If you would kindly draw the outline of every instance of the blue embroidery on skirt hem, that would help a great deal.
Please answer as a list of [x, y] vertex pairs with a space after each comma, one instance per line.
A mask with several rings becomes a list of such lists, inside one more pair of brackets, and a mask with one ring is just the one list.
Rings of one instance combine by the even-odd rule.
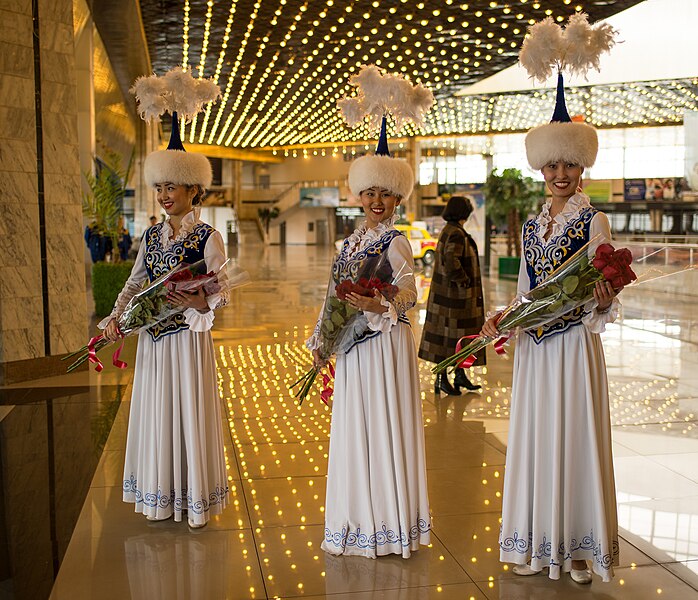
[[325, 541], [340, 549], [349, 546], [364, 549], [375, 549], [379, 546], [391, 544], [399, 544], [403, 547], [407, 547], [422, 534], [428, 533], [431, 529], [431, 522], [418, 517], [417, 522], [406, 532], [400, 528], [396, 531], [389, 528], [384, 524], [381, 529], [369, 535], [362, 532], [360, 526], [355, 530], [350, 530], [345, 526], [339, 531], [333, 531], [329, 528], [325, 528]]
[[138, 488], [137, 481], [132, 474], [129, 479], [123, 481], [123, 492], [135, 494], [135, 504], [143, 504], [149, 507], [155, 507], [163, 509], [173, 505], [174, 510], [179, 511], [186, 509], [196, 514], [202, 514], [209, 511], [212, 506], [222, 504], [229, 494], [229, 488], [227, 485], [223, 488], [219, 486], [214, 490], [209, 493], [208, 499], [203, 497], [195, 501], [185, 487], [178, 496], [173, 488], [169, 496], [163, 493], [161, 489], [156, 492], [144, 492]]
[[516, 529], [511, 537], [502, 538], [501, 531], [499, 545], [502, 552], [515, 552], [538, 560], [548, 558], [550, 566], [561, 566], [564, 561], [573, 560], [572, 553], [581, 550], [591, 550], [593, 554], [593, 560], [602, 570], [609, 570], [614, 566], [614, 561], [619, 555], [619, 546], [617, 540], [612, 540], [612, 553], [604, 553], [601, 542], [595, 540], [593, 531], [578, 540], [573, 538], [567, 547], [564, 541], [559, 543], [555, 557], [552, 556], [552, 544], [545, 534], [534, 552], [533, 547], [533, 533], [529, 532], [527, 539], [520, 536]]

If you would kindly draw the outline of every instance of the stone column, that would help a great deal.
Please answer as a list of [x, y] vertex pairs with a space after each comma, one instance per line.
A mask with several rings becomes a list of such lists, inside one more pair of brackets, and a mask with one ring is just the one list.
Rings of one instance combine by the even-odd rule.
[[56, 359], [62, 354], [83, 344], [87, 334], [86, 293], [83, 260], [82, 220], [72, 4], [71, 0], [25, 0], [0, 3], [0, 126], [0, 177], [3, 182], [3, 192], [0, 196], [1, 223], [0, 228], [0, 381], [5, 383], [63, 372], [66, 366]]

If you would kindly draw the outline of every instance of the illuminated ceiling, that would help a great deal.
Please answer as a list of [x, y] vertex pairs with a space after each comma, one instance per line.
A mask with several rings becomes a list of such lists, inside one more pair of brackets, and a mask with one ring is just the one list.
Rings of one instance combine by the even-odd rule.
[[[328, 0], [141, 0], [141, 12], [153, 70], [160, 74], [175, 65], [190, 65], [196, 76], [215, 77], [223, 92], [223, 99], [185, 128], [185, 141], [242, 148], [265, 148], [371, 139], [375, 136], [364, 127], [352, 130], [345, 126], [336, 108], [336, 100], [352, 91], [347, 79], [363, 64], [374, 63], [431, 87], [438, 101], [423, 129], [408, 129], [402, 133], [425, 135], [521, 130], [549, 119], [553, 98], [546, 91], [503, 95], [495, 97], [454, 97], [454, 93], [513, 64], [528, 25], [549, 15], [561, 22], [577, 10], [584, 10], [594, 22], [637, 4], [640, 0], [552, 0], [470, 1], [360, 0], [350, 1]], [[651, 108], [671, 103], [696, 107], [696, 82], [690, 80], [653, 87], [642, 84], [636, 90], [620, 86], [590, 93], [585, 87], [570, 91], [570, 110], [584, 115], [595, 124], [655, 122], [653, 115], [675, 123], [677, 111]], [[649, 105], [647, 111], [637, 111], [636, 98]], [[674, 96], [663, 96], [666, 85]], [[619, 105], [618, 98], [633, 99]]]

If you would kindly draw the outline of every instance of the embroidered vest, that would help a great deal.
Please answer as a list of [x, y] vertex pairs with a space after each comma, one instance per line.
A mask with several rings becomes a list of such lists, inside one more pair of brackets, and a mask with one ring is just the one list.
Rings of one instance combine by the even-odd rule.
[[[365, 262], [367, 258], [381, 256], [388, 248], [393, 239], [404, 234], [397, 230], [391, 229], [374, 242], [352, 256], [348, 256], [349, 248], [349, 238], [345, 240], [338, 256], [332, 264], [332, 275], [335, 286], [347, 279], [355, 281], [362, 277], [376, 276], [383, 281], [392, 281], [393, 273], [389, 261], [385, 260], [376, 274], [361, 271], [370, 267]], [[380, 331], [373, 331], [367, 327], [344, 352], [347, 353], [357, 345], [380, 334]], [[409, 324], [409, 320], [402, 311], [398, 316], [398, 321]]]
[[[546, 244], [539, 235], [539, 225], [536, 219], [527, 220], [523, 228], [523, 256], [531, 290], [543, 282], [558, 266], [562, 264], [589, 241], [590, 224], [594, 216], [598, 211], [592, 207], [582, 208], [579, 215], [567, 223], [559, 235], [551, 237]], [[539, 345], [544, 339], [565, 331], [582, 323], [582, 319], [585, 314], [584, 309], [580, 307], [563, 315], [559, 318], [538, 329], [525, 331]]]
[[[145, 258], [145, 264], [148, 277], [150, 282], [169, 272], [181, 263], [192, 264], [204, 258], [204, 250], [207, 240], [213, 232], [214, 228], [204, 223], [197, 223], [191, 233], [184, 238], [175, 242], [165, 251], [160, 242], [163, 223], [159, 223], [146, 230], [142, 243], [146, 243]], [[153, 341], [189, 328], [182, 313], [178, 313], [153, 326], [147, 330]]]

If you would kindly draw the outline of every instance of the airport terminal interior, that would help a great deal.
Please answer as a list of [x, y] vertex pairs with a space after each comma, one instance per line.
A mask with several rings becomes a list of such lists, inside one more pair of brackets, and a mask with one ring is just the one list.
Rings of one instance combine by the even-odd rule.
[[[497, 600], [683, 600], [698, 599], [698, 209], [698, 1], [685, 0], [0, 0], [0, 245], [0, 600], [164, 599]], [[601, 333], [608, 385], [620, 561], [608, 583], [594, 572], [591, 584], [575, 583], [568, 574], [520, 576], [500, 556], [500, 532], [517, 336], [467, 371], [479, 389], [452, 395], [434, 390], [433, 362], [417, 361], [431, 523], [431, 541], [409, 557], [336, 555], [323, 550], [332, 405], [319, 378], [301, 405], [290, 387], [314, 362], [304, 342], [314, 333], [340, 242], [363, 222], [363, 207], [346, 182], [352, 163], [375, 150], [379, 131], [366, 120], [353, 129], [345, 123], [336, 102], [357, 92], [351, 78], [369, 63], [429, 88], [435, 100], [420, 124], [387, 123], [391, 154], [414, 173], [414, 190], [398, 208], [397, 228], [408, 238], [413, 254], [417, 301], [406, 313], [416, 347], [421, 341], [445, 204], [452, 196], [468, 196], [474, 209], [464, 226], [478, 247], [486, 313], [504, 309], [517, 294], [518, 250], [510, 244], [514, 224], [496, 212], [490, 177], [515, 168], [533, 192], [528, 214], [537, 214], [546, 194], [541, 173], [528, 166], [525, 132], [550, 121], [556, 97], [554, 74], [544, 83], [532, 80], [517, 61], [529, 27], [546, 18], [560, 25], [579, 12], [616, 29], [617, 43], [588, 74], [565, 77], [565, 93], [572, 122], [584, 121], [598, 129], [597, 163], [585, 170], [581, 186], [595, 208], [607, 215], [615, 245], [630, 249], [641, 282], [621, 290], [619, 316]], [[144, 174], [146, 156], [167, 146], [177, 128], [187, 153], [208, 157], [213, 177], [199, 214], [222, 238], [229, 267], [249, 273], [249, 283], [230, 291], [228, 304], [216, 310], [211, 332], [229, 502], [201, 528], [176, 519], [148, 520], [124, 500], [126, 443], [136, 370], [137, 336], [126, 336], [119, 357], [111, 346], [69, 373], [70, 355], [89, 342], [127, 280], [149, 227], [167, 218]], [[191, 118], [142, 121], [131, 87], [139, 76], [163, 75], [173, 68], [219, 85], [221, 95]]]

